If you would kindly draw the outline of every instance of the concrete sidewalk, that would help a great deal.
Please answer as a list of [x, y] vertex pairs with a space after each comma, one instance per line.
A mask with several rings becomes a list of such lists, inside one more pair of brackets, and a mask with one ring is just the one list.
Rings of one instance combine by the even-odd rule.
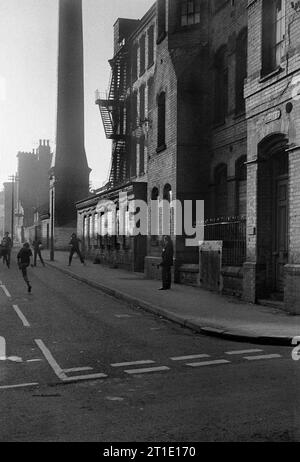
[[66, 274], [106, 293], [137, 307], [147, 310], [195, 331], [211, 335], [261, 344], [290, 345], [293, 337], [300, 335], [300, 316], [292, 316], [274, 308], [244, 303], [237, 299], [223, 296], [197, 288], [177, 284], [173, 284], [172, 289], [168, 291], [159, 291], [160, 281], [146, 280], [143, 274], [130, 272], [119, 269], [113, 269], [107, 266], [97, 264], [87, 261], [85, 267], [81, 264], [78, 258], [74, 258], [71, 267], [67, 267], [68, 257], [68, 252], [55, 251], [55, 262], [50, 262], [48, 252], [43, 252], [47, 264]]

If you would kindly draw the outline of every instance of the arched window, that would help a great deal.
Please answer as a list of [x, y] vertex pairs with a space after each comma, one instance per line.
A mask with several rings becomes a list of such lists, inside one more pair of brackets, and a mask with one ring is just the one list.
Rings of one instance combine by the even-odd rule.
[[236, 188], [236, 211], [237, 215], [241, 215], [246, 216], [247, 198], [247, 168], [245, 163], [247, 159], [246, 155], [239, 158], [236, 162], [235, 166]]
[[285, 0], [263, 0], [262, 39], [262, 75], [266, 75], [272, 72], [279, 66], [284, 53], [285, 25]]
[[215, 169], [214, 177], [215, 183], [215, 217], [227, 216], [227, 200], [228, 196], [227, 187], [227, 164], [219, 164]]
[[247, 40], [247, 29], [243, 29], [237, 38], [236, 49], [236, 66], [235, 89], [235, 109], [236, 115], [245, 111], [244, 86], [244, 81], [247, 76], [247, 47], [248, 49]]
[[157, 138], [157, 152], [159, 152], [164, 149], [165, 149], [165, 115], [166, 109], [165, 96], [165, 92], [161, 92], [158, 97], [158, 117]]
[[164, 187], [163, 192], [163, 199], [167, 200], [169, 202], [173, 201], [172, 200], [172, 189], [170, 184], [166, 184]]
[[215, 80], [214, 103], [214, 123], [224, 123], [227, 112], [228, 104], [228, 75], [227, 52], [227, 48], [224, 44], [217, 52], [215, 56], [215, 61], [214, 65], [215, 71]]

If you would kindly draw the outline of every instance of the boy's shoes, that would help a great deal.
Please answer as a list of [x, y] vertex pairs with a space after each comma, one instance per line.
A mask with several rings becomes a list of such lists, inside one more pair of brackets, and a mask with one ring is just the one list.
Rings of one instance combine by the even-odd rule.
[[157, 290], [168, 290], [166, 288], [162, 287]]
[[29, 294], [30, 293], [32, 288], [29, 284], [28, 289]]

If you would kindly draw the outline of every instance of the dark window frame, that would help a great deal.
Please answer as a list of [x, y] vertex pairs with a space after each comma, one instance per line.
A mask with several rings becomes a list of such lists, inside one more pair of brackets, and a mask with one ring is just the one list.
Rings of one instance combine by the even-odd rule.
[[166, 94], [163, 90], [158, 96], [157, 101], [157, 147], [156, 152], [160, 152], [166, 149]]
[[239, 34], [237, 38], [236, 47], [236, 61], [235, 84], [235, 111], [236, 115], [241, 114], [245, 112], [244, 84], [247, 77], [247, 68], [248, 70], [247, 61], [248, 44], [247, 41], [248, 37], [247, 36], [248, 32], [246, 27]]
[[224, 124], [228, 113], [228, 92], [229, 88], [228, 75], [227, 49], [226, 45], [222, 45], [215, 54], [214, 67], [214, 124], [219, 125]]
[[198, 24], [200, 24], [201, 18], [201, 1], [199, 0], [183, 0], [180, 4], [180, 26], [183, 27], [189, 27]]
[[[262, 63], [261, 76], [263, 77], [273, 73], [275, 71], [280, 68], [280, 63], [284, 53], [283, 49], [285, 36], [285, 0], [263, 0], [262, 11]], [[278, 12], [282, 12], [278, 18]]]
[[140, 39], [139, 42], [139, 53], [140, 51], [139, 59], [140, 67], [139, 72], [139, 76], [141, 76], [145, 73], [146, 69], [146, 34], [143, 34]]
[[154, 63], [154, 25], [153, 25], [151, 26], [150, 26], [147, 33], [148, 43], [148, 65], [147, 63], [148, 70]]

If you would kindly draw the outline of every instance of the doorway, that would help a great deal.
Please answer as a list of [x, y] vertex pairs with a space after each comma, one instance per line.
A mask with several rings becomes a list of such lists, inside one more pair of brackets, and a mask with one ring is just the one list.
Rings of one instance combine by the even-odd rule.
[[288, 261], [288, 241], [289, 231], [288, 227], [289, 191], [289, 170], [288, 155], [286, 151], [287, 140], [281, 135], [274, 135], [263, 142], [261, 146], [258, 167], [258, 212], [257, 235], [257, 256], [258, 266], [257, 291], [259, 298], [267, 298], [279, 301], [283, 301], [284, 289], [284, 268]]

